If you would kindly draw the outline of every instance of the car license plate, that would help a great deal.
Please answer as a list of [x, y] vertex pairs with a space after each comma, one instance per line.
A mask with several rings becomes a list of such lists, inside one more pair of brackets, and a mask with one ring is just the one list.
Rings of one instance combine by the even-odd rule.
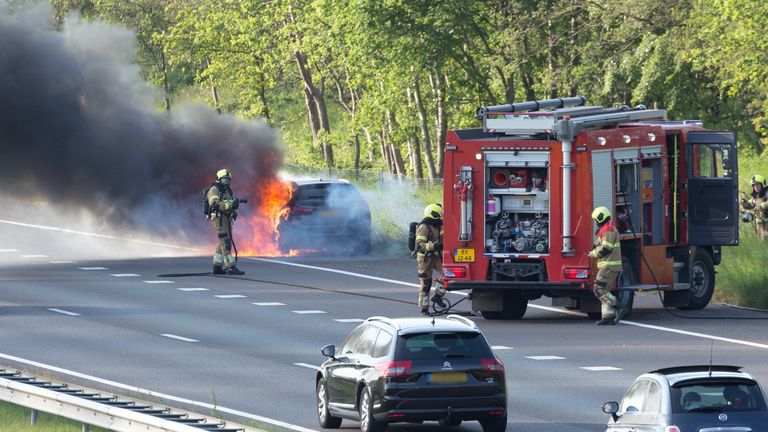
[[469, 380], [466, 372], [438, 372], [436, 373], [431, 373], [427, 375], [427, 383], [432, 384], [456, 384], [465, 383]]
[[468, 248], [458, 248], [454, 250], [454, 262], [475, 262], [475, 258], [474, 249]]

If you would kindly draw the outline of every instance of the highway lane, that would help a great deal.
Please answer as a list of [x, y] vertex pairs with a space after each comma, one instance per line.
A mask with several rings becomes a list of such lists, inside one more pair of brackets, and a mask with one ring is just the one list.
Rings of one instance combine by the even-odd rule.
[[[40, 362], [132, 386], [280, 420], [317, 430], [314, 414], [313, 370], [308, 367], [323, 362], [318, 348], [327, 343], [339, 344], [355, 323], [334, 320], [360, 319], [373, 315], [406, 316], [416, 312], [413, 262], [405, 258], [336, 258], [310, 257], [279, 260], [310, 267], [290, 266], [273, 261], [243, 259], [240, 266], [249, 273], [243, 278], [194, 276], [184, 277], [157, 277], [169, 273], [194, 273], [208, 270], [209, 258], [65, 261], [67, 257], [21, 258], [20, 253], [0, 259], [0, 353]], [[522, 322], [497, 322], [474, 318], [507, 366], [511, 431], [599, 431], [607, 420], [599, 407], [605, 400], [618, 399], [634, 377], [651, 369], [675, 364], [708, 363], [711, 349], [716, 363], [739, 363], [768, 384], [767, 348], [754, 346], [691, 335], [629, 325], [599, 328], [586, 318], [532, 307]], [[665, 328], [768, 345], [765, 321], [683, 320], [663, 313], [654, 297], [644, 295], [630, 321]], [[761, 316], [755, 313], [714, 305], [695, 316]], [[467, 424], [459, 430], [480, 430], [476, 424]], [[388, 279], [394, 282], [361, 277], [350, 273]], [[418, 430], [437, 430], [436, 425], [426, 425]], [[413, 430], [410, 425], [392, 429]], [[20, 363], [1, 358], [0, 363]], [[104, 384], [88, 383], [93, 386], [110, 388]], [[15, 248], [0, 244], [0, 250]], [[547, 299], [535, 303], [548, 306]], [[328, 272], [326, 268], [349, 273]], [[457, 308], [467, 311], [464, 303]]]

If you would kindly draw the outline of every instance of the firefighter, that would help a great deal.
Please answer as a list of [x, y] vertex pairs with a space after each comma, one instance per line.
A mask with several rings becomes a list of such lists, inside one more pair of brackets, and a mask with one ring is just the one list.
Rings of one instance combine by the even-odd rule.
[[[417, 274], [420, 281], [420, 288], [418, 302], [422, 315], [428, 314], [429, 300], [429, 295], [432, 284], [433, 272], [441, 273], [442, 269], [443, 223], [443, 217], [442, 205], [434, 203], [427, 206], [424, 210], [424, 218], [417, 227], [415, 240], [416, 246]], [[435, 289], [435, 293], [431, 300], [443, 309], [447, 306], [442, 299], [446, 292], [442, 285], [442, 274]]]
[[237, 210], [239, 206], [239, 201], [235, 199], [232, 190], [230, 189], [231, 175], [227, 169], [221, 169], [216, 174], [217, 181], [213, 183], [207, 193], [207, 197], [210, 208], [210, 218], [213, 228], [217, 235], [218, 242], [213, 257], [213, 274], [241, 275], [246, 274], [237, 268], [235, 259], [232, 254], [232, 222], [237, 216]]
[[[751, 179], [751, 185], [753, 189], [750, 200], [746, 199], [746, 197], [742, 197], [741, 204], [743, 210], [750, 211], [747, 214], [751, 213], [754, 219], [756, 233], [761, 240], [766, 240], [768, 237], [768, 190], [764, 176], [760, 175], [754, 175]], [[742, 219], [746, 221], [752, 221], [752, 217], [748, 216]]]
[[591, 216], [597, 224], [598, 229], [596, 233], [595, 246], [588, 254], [589, 258], [596, 259], [598, 271], [594, 285], [594, 293], [601, 303], [601, 320], [597, 321], [597, 325], [616, 325], [627, 312], [618, 303], [616, 297], [609, 291], [622, 269], [622, 261], [619, 234], [612, 220], [610, 211], [605, 207], [600, 206], [594, 209]]

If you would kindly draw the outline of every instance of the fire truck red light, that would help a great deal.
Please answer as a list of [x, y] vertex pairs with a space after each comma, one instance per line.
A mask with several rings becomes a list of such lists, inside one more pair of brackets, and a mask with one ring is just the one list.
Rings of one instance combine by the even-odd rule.
[[466, 268], [462, 267], [444, 267], [443, 270], [443, 274], [445, 277], [456, 278], [462, 278], [466, 277]]
[[564, 277], [567, 279], [585, 279], [589, 278], [590, 273], [589, 269], [583, 268], [566, 268], [564, 271]]

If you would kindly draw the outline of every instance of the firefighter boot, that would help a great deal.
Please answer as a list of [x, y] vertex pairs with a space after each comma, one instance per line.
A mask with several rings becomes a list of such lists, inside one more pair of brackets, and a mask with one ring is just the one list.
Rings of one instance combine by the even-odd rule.
[[226, 274], [226, 273], [222, 267], [221, 265], [214, 264], [213, 267], [212, 274], [215, 275], [219, 275]]
[[443, 309], [447, 307], [447, 305], [444, 301], [442, 296], [436, 293], [431, 298], [431, 302], [435, 303], [437, 306]]
[[603, 325], [615, 325], [616, 323], [616, 317], [607, 317], [609, 318], [604, 318], [596, 322], [596, 325], [602, 326]]
[[233, 265], [226, 270], [226, 274], [229, 275], [244, 275], [245, 273], [246, 272], [242, 271], [235, 266]]
[[613, 324], [617, 324], [629, 313], [629, 309], [621, 304], [617, 304], [617, 309], [615, 318], [613, 320]]

